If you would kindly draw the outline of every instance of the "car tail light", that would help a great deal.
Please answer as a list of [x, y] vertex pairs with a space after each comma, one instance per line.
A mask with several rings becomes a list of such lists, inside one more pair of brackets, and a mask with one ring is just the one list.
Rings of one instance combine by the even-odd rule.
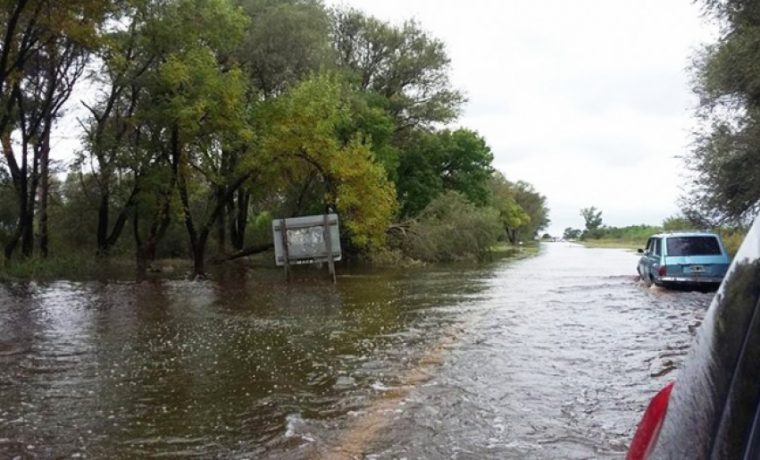
[[639, 424], [626, 457], [626, 460], [646, 460], [651, 452], [655, 445], [666, 414], [670, 394], [675, 383], [671, 382], [656, 395], [650, 403]]
[[662, 277], [667, 275], [667, 267], [665, 266], [660, 266], [658, 270], [658, 274], [661, 278]]

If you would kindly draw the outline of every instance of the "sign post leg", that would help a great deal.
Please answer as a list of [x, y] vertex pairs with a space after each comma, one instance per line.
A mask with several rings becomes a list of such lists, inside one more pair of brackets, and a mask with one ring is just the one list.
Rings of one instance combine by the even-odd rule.
[[329, 215], [325, 213], [323, 221], [323, 238], [324, 238], [327, 255], [328, 266], [329, 272], [332, 277], [333, 283], [337, 284], [333, 254], [331, 232], [331, 225], [329, 221]]
[[281, 237], [283, 246], [284, 266], [286, 281], [290, 281], [290, 266], [288, 246], [287, 229], [286, 220], [281, 218], [280, 223]]

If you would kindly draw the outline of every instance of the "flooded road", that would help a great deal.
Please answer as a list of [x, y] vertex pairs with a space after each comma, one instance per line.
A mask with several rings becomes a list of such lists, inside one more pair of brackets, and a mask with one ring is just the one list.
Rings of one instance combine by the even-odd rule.
[[209, 282], [164, 281], [138, 284], [98, 282], [0, 285], [0, 458], [131, 458], [135, 457], [312, 458], [621, 458], [643, 409], [655, 390], [674, 377], [713, 294], [647, 289], [634, 280], [636, 256], [629, 252], [556, 243], [544, 245], [539, 256], [519, 261], [502, 261], [478, 268], [453, 267], [406, 271], [342, 272], [336, 288], [320, 274], [302, 273], [298, 281], [285, 285], [280, 272], [259, 271]]

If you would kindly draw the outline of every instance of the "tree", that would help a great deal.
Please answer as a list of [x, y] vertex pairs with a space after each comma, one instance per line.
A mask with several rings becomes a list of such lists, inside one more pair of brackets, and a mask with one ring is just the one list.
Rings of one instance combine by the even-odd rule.
[[290, 86], [301, 80], [310, 73], [319, 71], [329, 60], [332, 52], [330, 45], [330, 18], [322, 3], [316, 0], [238, 0], [249, 20], [242, 40], [235, 54], [251, 80], [251, 88], [264, 98], [269, 98], [281, 93]]
[[[287, 89], [330, 63], [332, 50], [330, 44], [330, 17], [321, 2], [314, 0], [237, 0], [248, 20], [242, 39], [233, 54], [240, 64], [249, 82], [246, 103], [251, 117], [263, 103], [284, 93]], [[257, 199], [261, 198], [253, 183], [245, 182], [232, 196], [220, 213], [217, 223], [217, 235], [220, 251], [224, 252], [228, 232], [232, 247], [240, 253], [244, 252], [249, 215]], [[226, 166], [233, 165], [244, 152], [229, 149], [224, 152]], [[222, 174], [234, 176], [235, 172], [226, 167]], [[299, 190], [310, 190], [310, 181], [305, 179], [306, 183]], [[220, 198], [226, 196], [226, 191], [220, 188], [218, 194]]]
[[695, 230], [700, 227], [694, 223], [684, 216], [672, 216], [664, 219], [662, 226], [663, 230], [671, 232], [676, 231], [691, 230]]
[[450, 60], [446, 53], [444, 43], [423, 31], [415, 21], [408, 21], [399, 27], [384, 23], [355, 9], [333, 10], [333, 46], [337, 55], [338, 66], [351, 72], [358, 89], [380, 95], [387, 99], [389, 112], [394, 118], [398, 131], [419, 127], [429, 128], [438, 123], [445, 123], [455, 119], [464, 100], [462, 94], [451, 88], [448, 73]]
[[338, 131], [342, 119], [350, 114], [346, 101], [342, 96], [342, 85], [335, 77], [328, 75], [318, 75], [302, 82], [273, 102], [267, 125], [267, 133], [262, 142], [262, 149], [280, 172], [279, 177], [311, 177], [322, 191], [320, 204], [323, 211], [333, 209], [339, 212], [352, 244], [360, 249], [373, 249], [382, 246], [396, 205], [394, 187], [381, 165], [376, 161], [369, 145], [363, 141], [360, 135], [345, 144], [341, 142]]
[[[141, 125], [136, 111], [141, 110], [147, 96], [146, 87], [149, 77], [161, 59], [160, 52], [150, 34], [152, 22], [160, 20], [160, 9], [150, 7], [149, 3], [136, 0], [128, 3], [118, 24], [104, 33], [100, 45], [95, 53], [101, 64], [100, 71], [90, 73], [90, 79], [100, 90], [93, 105], [84, 104], [90, 116], [80, 122], [84, 130], [83, 141], [84, 148], [73, 166], [81, 175], [84, 164], [94, 164], [91, 174], [97, 187], [98, 199], [97, 210], [96, 246], [98, 255], [106, 255], [119, 239], [137, 198], [139, 187], [138, 177], [142, 168], [129, 159], [136, 159], [135, 149], [140, 142]], [[115, 220], [111, 221], [111, 211], [114, 207], [119, 210]]]
[[[244, 96], [247, 91], [246, 80], [232, 57], [243, 35], [247, 19], [231, 0], [174, 0], [163, 2], [132, 0], [122, 19], [109, 32], [100, 53], [104, 71], [96, 77], [105, 89], [92, 107], [85, 125], [87, 153], [98, 167], [94, 172], [100, 191], [97, 238], [99, 252], [103, 254], [115, 243], [130, 212], [132, 216], [139, 278], [155, 252], [158, 241], [168, 228], [175, 198], [179, 199], [179, 207], [187, 232], [196, 275], [203, 275], [207, 241], [212, 228], [235, 191], [253, 174], [247, 163], [245, 144], [250, 138]], [[126, 178], [131, 190], [114, 200], [114, 192]], [[109, 222], [109, 208], [118, 204], [120, 211], [112, 227]], [[228, 148], [236, 150], [237, 156], [226, 155]]]
[[[166, 21], [174, 27], [180, 39], [175, 41], [176, 45], [157, 69], [156, 77], [149, 89], [152, 106], [146, 110], [151, 121], [165, 133], [165, 148], [171, 160], [172, 175], [176, 184], [193, 260], [193, 276], [205, 276], [205, 255], [209, 236], [220, 214], [235, 191], [256, 172], [247, 155], [237, 156], [238, 164], [231, 166], [223, 164], [230, 157], [224, 155], [225, 148], [250, 139], [246, 124], [244, 97], [246, 86], [242, 72], [233, 64], [220, 62], [221, 57], [231, 53], [242, 36], [245, 18], [228, 0], [203, 1], [179, 0]], [[222, 170], [224, 166], [234, 172], [230, 175], [224, 174]]]
[[580, 238], [582, 233], [582, 230], [569, 227], [564, 230], [563, 235], [563, 239], [568, 240], [576, 240]]
[[[66, 2], [57, 2], [40, 0], [5, 2], [0, 17], [5, 27], [0, 55], [0, 139], [6, 163], [12, 177], [17, 198], [18, 214], [16, 229], [6, 241], [4, 249], [6, 260], [10, 259], [20, 241], [22, 254], [27, 257], [33, 254], [35, 218], [39, 210], [40, 247], [43, 257], [48, 255], [48, 213], [50, 137], [54, 124], [86, 65], [90, 50], [96, 42], [99, 28], [106, 17], [110, 3], [81, 0]], [[21, 145], [14, 146], [12, 136], [16, 131]]]
[[598, 239], [602, 237], [602, 226], [603, 222], [602, 217], [602, 211], [592, 206], [592, 207], [581, 209], [580, 214], [583, 218], [585, 222], [585, 229], [582, 234], [581, 239], [587, 239], [589, 238]]
[[493, 173], [489, 181], [490, 197], [490, 201], [489, 206], [497, 210], [499, 214], [499, 219], [507, 239], [510, 243], [515, 244], [518, 242], [517, 235], [518, 230], [531, 223], [531, 218], [517, 202], [513, 184], [506, 179], [503, 174], [497, 171]]
[[602, 210], [597, 210], [594, 206], [587, 208], [581, 209], [580, 213], [583, 218], [585, 222], [585, 227], [586, 231], [593, 231], [599, 229], [602, 225]]
[[531, 239], [535, 239], [540, 231], [545, 229], [550, 224], [549, 214], [549, 210], [546, 204], [546, 197], [537, 192], [532, 184], [522, 181], [517, 181], [513, 186], [515, 201], [522, 208], [529, 218], [529, 222], [517, 228], [514, 235], [516, 241]]
[[686, 164], [697, 174], [687, 193], [683, 198], [684, 212], [689, 219], [706, 226], [727, 222], [740, 223], [755, 215], [760, 208], [760, 150], [760, 73], [756, 64], [760, 61], [760, 9], [754, 1], [742, 0], [703, 0], [706, 10], [721, 26], [721, 36], [716, 44], [705, 47], [695, 59], [695, 91], [701, 99], [697, 112], [702, 124], [702, 131], [698, 136]]
[[491, 164], [493, 158], [490, 148], [482, 137], [472, 130], [459, 129], [455, 131], [445, 130], [432, 133], [421, 131], [416, 132], [414, 139], [400, 154], [397, 182], [399, 200], [402, 204], [401, 215], [405, 217], [416, 215], [433, 199], [445, 190], [459, 191], [474, 204], [482, 206], [488, 202], [489, 195], [488, 182], [493, 172]]

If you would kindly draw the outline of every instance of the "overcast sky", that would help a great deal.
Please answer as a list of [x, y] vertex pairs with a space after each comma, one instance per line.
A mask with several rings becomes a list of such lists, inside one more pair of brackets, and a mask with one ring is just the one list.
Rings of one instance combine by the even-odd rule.
[[697, 99], [691, 94], [689, 65], [696, 49], [714, 39], [714, 30], [691, 0], [382, 0], [328, 0], [328, 6], [349, 5], [395, 24], [413, 17], [427, 30], [445, 42], [452, 61], [452, 84], [466, 93], [469, 101], [458, 124], [476, 130], [486, 138], [494, 153], [496, 167], [512, 180], [527, 180], [548, 198], [551, 220], [550, 233], [560, 235], [565, 227], [584, 227], [578, 210], [592, 205], [602, 210], [607, 225], [660, 224], [663, 219], [678, 212], [677, 202], [684, 179], [682, 162], [677, 158], [688, 150], [694, 123], [692, 114]]

